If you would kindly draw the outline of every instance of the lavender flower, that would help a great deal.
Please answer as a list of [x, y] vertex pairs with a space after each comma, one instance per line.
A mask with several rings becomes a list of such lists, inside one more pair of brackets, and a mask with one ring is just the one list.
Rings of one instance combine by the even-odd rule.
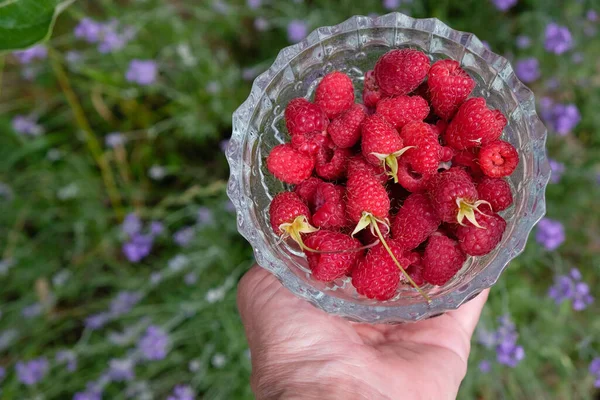
[[586, 14], [586, 17], [588, 21], [595, 22], [599, 20], [597, 11], [590, 9], [592, 10], [588, 10]]
[[101, 328], [109, 321], [110, 317], [108, 313], [97, 313], [99, 314], [94, 314], [90, 316], [85, 319], [85, 324], [86, 328], [93, 330], [96, 330]]
[[540, 114], [545, 121], [549, 123], [550, 123], [553, 117], [553, 111], [554, 101], [549, 97], [545, 96], [540, 99], [539, 108], [540, 106]]
[[125, 217], [121, 226], [121, 230], [130, 237], [141, 232], [142, 227], [142, 223], [139, 217], [134, 213], [129, 213]]
[[549, 159], [549, 162], [551, 170], [551, 177], [550, 182], [556, 184], [560, 182], [561, 178], [565, 171], [565, 165], [553, 159]]
[[546, 81], [545, 84], [546, 88], [550, 90], [555, 90], [559, 88], [560, 87], [560, 83], [558, 79], [556, 77], [552, 77]]
[[589, 292], [589, 286], [584, 282], [582, 282], [582, 276], [579, 270], [574, 268], [570, 271], [569, 275], [560, 275], [555, 277], [554, 283], [550, 288], [547, 295], [554, 300], [556, 304], [560, 304], [565, 301], [571, 300], [573, 309], [576, 311], [580, 311], [584, 309], [589, 305], [593, 303], [594, 299]]
[[95, 21], [89, 18], [83, 18], [75, 28], [74, 31], [74, 36], [79, 39], [83, 39], [89, 43], [96, 43], [100, 41], [102, 32], [104, 28], [102, 24]]
[[130, 27], [121, 28], [115, 19], [105, 23], [98, 22], [88, 18], [83, 18], [75, 28], [74, 33], [75, 37], [84, 40], [89, 43], [98, 44], [98, 51], [101, 53], [107, 53], [122, 49], [135, 35], [134, 29]]
[[95, 382], [89, 382], [86, 386], [86, 390], [82, 392], [78, 392], [74, 395], [73, 400], [102, 400], [102, 392]]
[[220, 140], [219, 146], [220, 150], [224, 153], [226, 152], [230, 142], [230, 139], [225, 139], [221, 141]]
[[165, 358], [168, 352], [169, 340], [168, 335], [158, 326], [151, 325], [147, 329], [144, 335], [138, 343], [138, 349], [146, 360], [161, 360]]
[[213, 213], [211, 209], [207, 207], [202, 206], [198, 208], [197, 215], [197, 223], [199, 226], [212, 225], [214, 222], [214, 217]]
[[153, 236], [159, 236], [164, 232], [165, 228], [163, 223], [159, 221], [152, 221], [150, 225], [150, 234]]
[[499, 318], [500, 326], [496, 333], [496, 337], [497, 347], [496, 345], [497, 361], [501, 364], [514, 368], [525, 357], [525, 353], [523, 347], [518, 345], [517, 344], [518, 335], [514, 324], [507, 315]]
[[501, 11], [506, 11], [512, 7], [517, 3], [517, 0], [492, 0], [492, 1], [497, 9]]
[[197, 274], [193, 272], [189, 272], [191, 273], [186, 274], [184, 278], [184, 281], [186, 285], [191, 286], [195, 284], [197, 282], [198, 278]]
[[401, 5], [401, 1], [399, 0], [383, 0], [383, 5], [384, 9], [388, 10], [392, 10], [396, 9]]
[[31, 319], [40, 315], [41, 315], [43, 308], [41, 304], [39, 303], [35, 303], [30, 305], [23, 308], [21, 312], [22, 316], [27, 319]]
[[300, 20], [292, 20], [288, 25], [287, 30], [288, 40], [293, 43], [296, 43], [304, 39], [307, 35], [308, 29], [306, 23]]
[[256, 9], [262, 6], [262, 0], [247, 0], [247, 4], [250, 9]]
[[589, 371], [591, 375], [593, 375], [595, 379], [594, 383], [594, 387], [596, 388], [600, 388], [600, 357], [595, 357], [592, 361], [589, 366]]
[[267, 30], [267, 28], [268, 30], [270, 25], [269, 23], [266, 19], [262, 17], [259, 17], [254, 20], [254, 26], [256, 30], [262, 32]]
[[536, 80], [540, 77], [539, 65], [539, 61], [533, 57], [523, 59], [517, 62], [516, 67], [516, 74], [523, 82], [528, 83], [532, 82]]
[[556, 104], [553, 108], [553, 128], [559, 135], [563, 136], [567, 134], [574, 129], [581, 120], [581, 116], [575, 104]]
[[531, 39], [529, 36], [525, 35], [518, 35], [516, 39], [516, 44], [518, 48], [523, 49], [529, 48], [531, 44]]
[[194, 227], [189, 226], [181, 229], [174, 233], [173, 238], [174, 242], [178, 245], [182, 247], [187, 247], [191, 242], [194, 239], [195, 233]]
[[101, 53], [110, 53], [114, 51], [120, 50], [124, 48], [130, 40], [134, 38], [135, 32], [133, 28], [129, 27], [125, 28], [121, 32], [117, 31], [117, 27], [115, 26], [106, 25], [102, 36], [102, 40], [98, 47], [98, 51]]
[[128, 242], [123, 245], [122, 248], [123, 253], [130, 262], [136, 263], [140, 261], [149, 255], [151, 251], [153, 243], [153, 237], [150, 235], [134, 234]]
[[72, 372], [76, 371], [77, 365], [77, 359], [76, 355], [73, 351], [67, 350], [63, 350], [56, 353], [55, 358], [56, 363], [61, 364], [66, 364], [67, 371]]
[[6, 375], [6, 369], [4, 367], [0, 366], [0, 381], [1, 383], [4, 379]]
[[118, 293], [116, 297], [111, 301], [109, 314], [112, 318], [128, 313], [142, 298], [142, 294], [138, 292], [123, 291]]
[[36, 120], [33, 116], [18, 115], [13, 118], [12, 123], [12, 127], [14, 131], [20, 134], [27, 136], [35, 137], [39, 136], [44, 133], [44, 129], [38, 124]]
[[28, 64], [36, 60], [42, 60], [47, 58], [48, 51], [45, 46], [41, 45], [36, 45], [25, 50], [19, 51], [14, 52], [13, 54], [17, 59], [20, 64]]
[[108, 376], [111, 380], [115, 382], [130, 381], [135, 378], [135, 374], [133, 369], [135, 365], [134, 360], [127, 358], [125, 359], [111, 359], [109, 363], [109, 367]]
[[490, 361], [488, 360], [482, 360], [479, 364], [478, 368], [482, 373], [486, 374], [490, 372], [492, 366]]
[[184, 385], [177, 385], [173, 390], [173, 394], [168, 397], [167, 400], [195, 400], [195, 395], [191, 387]]
[[105, 138], [105, 144], [107, 147], [114, 148], [121, 146], [126, 142], [126, 139], [121, 133], [117, 132], [112, 132], [114, 133], [109, 133]]
[[16, 363], [15, 368], [17, 375], [18, 380], [22, 383], [28, 386], [31, 386], [36, 384], [44, 378], [47, 373], [49, 369], [49, 364], [47, 358], [42, 357], [25, 362], [21, 361]]
[[130, 62], [129, 67], [127, 71], [125, 76], [127, 81], [138, 84], [143, 86], [153, 84], [156, 80], [158, 72], [158, 66], [156, 62], [152, 60], [141, 60], [135, 59]]
[[565, 240], [565, 234], [564, 227], [560, 221], [555, 220], [548, 218], [542, 218], [537, 225], [536, 240], [539, 243], [548, 250], [552, 251], [558, 248]]
[[224, 206], [225, 211], [230, 212], [232, 213], [236, 211], [235, 205], [228, 199], [229, 200], [225, 201], [223, 206]]
[[573, 43], [572, 37], [570, 32], [567, 27], [559, 25], [555, 23], [550, 23], [546, 26], [545, 33], [545, 49], [549, 52], [554, 53], [558, 55], [562, 54], [567, 51], [572, 47]]

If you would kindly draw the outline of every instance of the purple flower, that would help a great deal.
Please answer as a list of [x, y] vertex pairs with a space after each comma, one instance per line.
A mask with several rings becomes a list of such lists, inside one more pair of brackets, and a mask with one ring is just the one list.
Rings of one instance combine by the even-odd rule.
[[47, 358], [42, 357], [25, 362], [21, 361], [17, 362], [15, 368], [17, 375], [18, 380], [22, 383], [28, 386], [34, 385], [43, 379], [47, 373], [49, 368], [49, 364]]
[[139, 217], [134, 213], [129, 213], [125, 217], [121, 226], [122, 231], [129, 236], [132, 236], [139, 233], [142, 228], [142, 223]]
[[125, 76], [127, 81], [141, 85], [149, 85], [155, 82], [157, 76], [158, 70], [158, 66], [156, 62], [152, 60], [141, 60], [135, 59], [130, 62], [129, 67], [127, 71]]
[[121, 32], [117, 32], [116, 27], [109, 26], [105, 26], [102, 37], [102, 41], [98, 44], [98, 51], [104, 54], [123, 49], [126, 45], [135, 35], [135, 31], [131, 28], [127, 28]]
[[574, 129], [581, 120], [581, 116], [576, 105], [574, 104], [555, 104], [553, 108], [553, 128], [559, 135], [563, 136], [567, 134]]
[[1, 383], [4, 379], [6, 375], [6, 369], [4, 367], [0, 366], [0, 381]]
[[82, 39], [90, 43], [96, 43], [100, 41], [102, 32], [104, 28], [104, 25], [89, 18], [83, 18], [75, 28], [74, 30], [74, 34], [76, 38]]
[[114, 148], [121, 146], [125, 143], [126, 139], [121, 133], [117, 132], [112, 132], [114, 133], [110, 133], [105, 136], [105, 144], [107, 147]]
[[66, 364], [67, 371], [72, 372], [76, 371], [77, 365], [77, 359], [76, 355], [73, 351], [67, 350], [63, 350], [56, 353], [55, 358], [56, 363], [61, 364]]
[[553, 285], [549, 289], [548, 296], [554, 300], [556, 304], [560, 304], [565, 301], [571, 300], [573, 309], [576, 311], [581, 311], [594, 302], [593, 296], [589, 292], [589, 286], [584, 282], [582, 282], [582, 276], [579, 270], [575, 268], [573, 268], [568, 275], [561, 275], [555, 276]]
[[542, 218], [537, 225], [536, 240], [539, 243], [548, 250], [552, 251], [558, 248], [565, 240], [565, 233], [563, 224], [559, 221], [548, 218]]
[[292, 20], [288, 25], [287, 30], [288, 40], [293, 43], [296, 43], [304, 39], [307, 35], [308, 29], [306, 23], [300, 20]]
[[595, 380], [594, 385], [595, 388], [600, 388], [600, 357], [595, 357], [592, 361], [589, 366], [589, 373], [594, 376]]
[[496, 344], [497, 361], [501, 364], [506, 365], [513, 368], [517, 366], [520, 361], [524, 358], [525, 354], [523, 347], [518, 345], [517, 344], [518, 335], [514, 324], [507, 315], [499, 318], [500, 324], [501, 324], [496, 333]]
[[549, 123], [551, 122], [553, 115], [553, 110], [554, 102], [552, 98], [546, 96], [541, 98], [539, 104], [540, 110], [540, 114], [545, 121]]
[[594, 22], [598, 21], [598, 15], [597, 11], [593, 10], [588, 10], [586, 14], [586, 17], [588, 21]]
[[100, 313], [89, 316], [85, 320], [85, 324], [86, 328], [93, 330], [96, 330], [102, 328], [110, 319], [110, 317], [108, 313]]
[[262, 0], [247, 0], [247, 4], [250, 9], [256, 9], [262, 6]]
[[383, 0], [383, 5], [384, 9], [388, 10], [392, 10], [396, 9], [401, 5], [401, 1], [399, 0]]
[[555, 23], [550, 23], [546, 26], [545, 33], [545, 49], [549, 52], [554, 53], [559, 55], [567, 51], [572, 47], [573, 43], [572, 37], [570, 32], [567, 27], [559, 25]]
[[184, 281], [186, 285], [191, 286], [195, 284], [197, 282], [198, 278], [197, 274], [193, 272], [189, 272], [191, 273], [186, 274], [184, 278]]
[[225, 139], [221, 141], [220, 140], [219, 146], [220, 150], [224, 153], [226, 152], [229, 145], [230, 139]]
[[530, 47], [531, 43], [531, 39], [529, 36], [525, 35], [518, 35], [516, 39], [516, 44], [518, 48], [523, 49]]
[[555, 90], [559, 88], [560, 87], [560, 83], [558, 79], [556, 77], [552, 77], [546, 81], [545, 84], [546, 88], [550, 90]]
[[266, 19], [262, 17], [259, 17], [254, 20], [254, 26], [256, 30], [261, 32], [265, 31], [269, 28], [270, 24], [269, 23]]
[[225, 211], [229, 212], [233, 212], [232, 213], [236, 211], [235, 205], [228, 199], [229, 200], [225, 201], [223, 206], [225, 210]]
[[42, 45], [36, 45], [25, 50], [19, 51], [14, 52], [13, 54], [17, 59], [20, 64], [28, 64], [36, 60], [46, 59], [48, 53], [46, 47]]
[[150, 225], [150, 234], [153, 236], [157, 236], [161, 235], [164, 231], [165, 230], [164, 225], [162, 222], [158, 221], [152, 221]]
[[89, 382], [86, 386], [86, 390], [82, 392], [78, 392], [74, 395], [73, 400], [102, 400], [102, 392], [95, 382]]
[[117, 294], [117, 296], [111, 301], [109, 314], [113, 318], [127, 313], [142, 299], [142, 294], [139, 292], [122, 291]]
[[35, 303], [30, 305], [23, 308], [21, 312], [22, 316], [27, 319], [31, 319], [40, 315], [41, 315], [43, 308], [41, 304], [39, 303]]
[[128, 358], [124, 359], [111, 359], [109, 363], [109, 367], [108, 376], [111, 380], [115, 382], [130, 381], [135, 378], [135, 374], [133, 369], [135, 366], [135, 362], [131, 359]]
[[191, 242], [194, 239], [195, 233], [194, 227], [190, 226], [181, 229], [174, 233], [173, 238], [176, 244], [182, 247], [187, 247]]
[[173, 394], [168, 397], [167, 400], [195, 400], [195, 395], [191, 387], [184, 385], [177, 385], [173, 390]]
[[34, 117], [22, 115], [18, 115], [13, 118], [12, 123], [12, 127], [14, 131], [23, 135], [30, 136], [34, 137], [39, 136], [44, 133], [43, 128], [39, 125]]
[[549, 162], [551, 170], [551, 177], [550, 182], [556, 184], [560, 182], [561, 178], [565, 171], [565, 165], [553, 159], [549, 159]]
[[517, 3], [517, 0], [492, 0], [492, 1], [497, 9], [501, 11], [506, 11], [512, 7]]
[[145, 333], [138, 343], [138, 349], [146, 360], [161, 360], [165, 358], [168, 352], [169, 339], [167, 334], [159, 327], [151, 324], [147, 329]]
[[533, 57], [523, 59], [517, 62], [516, 67], [516, 74], [523, 82], [528, 83], [532, 82], [536, 80], [540, 77], [539, 65], [539, 61]]
[[207, 207], [202, 206], [198, 208], [197, 215], [197, 223], [199, 226], [212, 225], [214, 222], [214, 217], [213, 213], [211, 209]]
[[482, 360], [479, 364], [478, 368], [482, 373], [486, 374], [490, 372], [492, 366], [490, 361], [488, 360]]
[[130, 262], [136, 263], [140, 261], [149, 255], [151, 251], [153, 243], [153, 237], [150, 235], [134, 234], [128, 242], [123, 245], [122, 248], [123, 253]]

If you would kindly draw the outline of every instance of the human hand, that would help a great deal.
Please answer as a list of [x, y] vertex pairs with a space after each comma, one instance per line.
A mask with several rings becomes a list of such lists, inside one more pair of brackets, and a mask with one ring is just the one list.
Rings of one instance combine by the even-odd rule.
[[238, 291], [238, 305], [250, 347], [252, 362], [251, 385], [257, 399], [436, 399], [454, 399], [466, 372], [471, 338], [489, 291], [485, 291], [458, 310], [449, 312], [441, 316], [416, 323], [397, 325], [373, 325], [354, 323], [329, 315], [290, 293], [274, 276], [256, 265], [241, 280]]

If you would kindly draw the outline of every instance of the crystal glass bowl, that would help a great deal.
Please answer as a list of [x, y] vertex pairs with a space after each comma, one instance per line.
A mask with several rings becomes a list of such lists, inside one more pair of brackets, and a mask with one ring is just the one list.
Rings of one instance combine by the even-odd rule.
[[[249, 97], [233, 115], [233, 132], [227, 152], [231, 173], [228, 185], [228, 194], [237, 211], [238, 231], [251, 243], [257, 263], [272, 273], [293, 293], [325, 311], [355, 321], [374, 323], [392, 323], [422, 320], [455, 309], [495, 283], [509, 262], [523, 251], [531, 229], [545, 213], [545, 190], [550, 174], [545, 148], [546, 130], [536, 113], [533, 92], [518, 80], [509, 62], [504, 58], [492, 52], [473, 34], [453, 30], [437, 19], [414, 19], [399, 13], [393, 13], [378, 17], [355, 16], [336, 26], [319, 28], [298, 44], [283, 49], [269, 69], [255, 80]], [[517, 147], [521, 158], [518, 168], [509, 178], [515, 198], [514, 205], [501, 214], [508, 222], [501, 244], [487, 256], [469, 258], [459, 273], [443, 287], [425, 286], [424, 290], [432, 300], [429, 304], [410, 286], [403, 287], [393, 300], [379, 302], [358, 296], [348, 278], [331, 283], [323, 283], [312, 279], [303, 254], [293, 242], [280, 242], [270, 228], [268, 213], [269, 204], [274, 195], [288, 188], [269, 174], [265, 166], [265, 158], [274, 146], [288, 140], [283, 115], [286, 104], [295, 97], [311, 98], [318, 82], [326, 74], [338, 69], [347, 73], [356, 85], [356, 99], [362, 99], [363, 73], [373, 68], [377, 59], [392, 48], [413, 47], [424, 52], [434, 61], [445, 58], [457, 60], [478, 83], [472, 95], [484, 97], [491, 107], [501, 110], [509, 121], [501, 137]]]

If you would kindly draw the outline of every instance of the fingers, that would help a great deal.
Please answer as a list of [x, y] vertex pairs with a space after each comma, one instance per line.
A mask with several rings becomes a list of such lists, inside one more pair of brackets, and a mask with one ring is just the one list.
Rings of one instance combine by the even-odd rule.
[[470, 339], [476, 327], [480, 317], [482, 309], [486, 302], [489, 294], [490, 289], [486, 289], [479, 294], [475, 298], [464, 304], [457, 310], [452, 311], [448, 313], [452, 318], [456, 320], [468, 336]]

